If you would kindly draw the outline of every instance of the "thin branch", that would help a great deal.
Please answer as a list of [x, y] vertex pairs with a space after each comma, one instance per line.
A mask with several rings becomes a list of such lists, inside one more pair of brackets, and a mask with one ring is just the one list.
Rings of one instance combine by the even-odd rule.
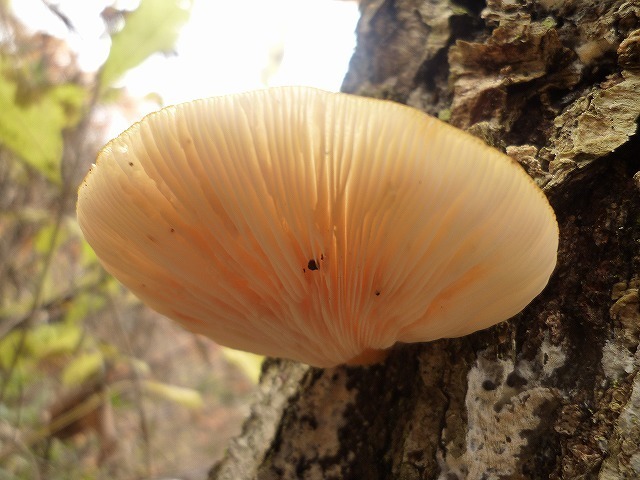
[[[142, 399], [143, 395], [140, 376], [137, 368], [132, 368], [133, 384], [133, 388], [136, 399], [136, 405], [140, 421], [140, 427], [142, 434], [143, 454], [147, 476], [150, 476], [152, 471], [151, 440], [149, 425], [147, 416]], [[107, 294], [106, 297], [115, 322], [117, 326], [128, 354], [134, 358], [133, 350], [123, 326], [123, 322], [118, 309], [111, 295]]]

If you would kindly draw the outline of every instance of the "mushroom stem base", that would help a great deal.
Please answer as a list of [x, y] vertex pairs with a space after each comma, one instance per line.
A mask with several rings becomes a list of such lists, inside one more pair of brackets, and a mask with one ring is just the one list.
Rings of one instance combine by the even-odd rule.
[[345, 363], [348, 366], [358, 366], [369, 365], [381, 362], [385, 360], [388, 355], [389, 351], [385, 349], [386, 350], [371, 349], [367, 349], [362, 352]]

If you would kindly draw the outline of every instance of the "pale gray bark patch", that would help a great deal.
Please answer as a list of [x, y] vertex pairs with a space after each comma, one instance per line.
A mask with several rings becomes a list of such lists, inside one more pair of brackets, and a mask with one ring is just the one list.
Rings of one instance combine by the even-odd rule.
[[556, 369], [562, 367], [566, 358], [561, 348], [544, 341], [534, 361], [521, 360], [516, 363], [511, 359], [484, 358], [482, 352], [469, 372], [467, 379], [466, 408], [467, 421], [466, 430], [466, 447], [460, 456], [449, 452], [446, 445], [438, 453], [440, 473], [439, 478], [445, 480], [453, 475], [470, 480], [481, 480], [488, 475], [497, 477], [510, 476], [520, 473], [520, 458], [527, 455], [526, 448], [530, 442], [523, 432], [537, 430], [548, 417], [545, 413], [555, 411], [560, 401], [561, 392], [545, 385]]
[[613, 286], [612, 298], [615, 302], [610, 309], [610, 314], [614, 324], [613, 338], [606, 342], [602, 359], [604, 372], [612, 382], [618, 382], [630, 374], [634, 376], [632, 391], [629, 398], [620, 397], [615, 399], [615, 407], [621, 411], [615, 424], [613, 433], [608, 444], [610, 455], [604, 462], [598, 478], [602, 480], [609, 480], [623, 478], [640, 478], [640, 398], [640, 378], [637, 374], [640, 364], [640, 351], [638, 347], [640, 340], [640, 299], [638, 293], [640, 282], [636, 277], [629, 282], [621, 282]]
[[[355, 403], [356, 391], [347, 387], [348, 376], [344, 369], [331, 369], [314, 378], [310, 376], [305, 380], [314, 384], [302, 389], [304, 393], [296, 404], [296, 409], [289, 411], [282, 421], [285, 425], [277, 451], [272, 451], [259, 473], [257, 478], [296, 478], [302, 461], [311, 465], [305, 471], [305, 478], [316, 478], [339, 477], [341, 473], [340, 459], [346, 462], [353, 460], [352, 454], [340, 452], [341, 446], [339, 432], [349, 420], [347, 416], [347, 408]], [[304, 458], [300, 458], [303, 451]], [[301, 412], [300, 416], [295, 412]]]
[[297, 394], [300, 383], [310, 368], [297, 362], [280, 361], [267, 361], [263, 367], [259, 388], [252, 403], [251, 414], [244, 424], [242, 434], [231, 441], [223, 460], [213, 467], [209, 477], [221, 480], [236, 480], [254, 478], [257, 473], [258, 467], [263, 460], [274, 439], [282, 414], [293, 396]]

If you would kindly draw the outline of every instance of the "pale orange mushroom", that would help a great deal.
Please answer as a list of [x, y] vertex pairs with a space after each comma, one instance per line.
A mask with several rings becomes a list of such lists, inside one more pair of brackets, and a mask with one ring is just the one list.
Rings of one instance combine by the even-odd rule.
[[163, 109], [150, 115], [107, 144], [79, 189], [77, 211], [80, 227], [106, 269], [150, 307], [225, 346], [266, 355], [294, 359], [319, 367], [372, 362], [397, 342], [421, 342], [465, 335], [506, 320], [522, 310], [545, 287], [557, 261], [558, 227], [547, 198], [518, 164], [473, 136], [411, 108], [395, 103], [299, 87], [284, 87], [200, 100]]

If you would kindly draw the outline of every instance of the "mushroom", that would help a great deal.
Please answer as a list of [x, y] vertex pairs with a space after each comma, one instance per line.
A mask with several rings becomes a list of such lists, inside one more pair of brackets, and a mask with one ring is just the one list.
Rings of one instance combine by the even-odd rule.
[[517, 315], [545, 287], [556, 263], [559, 228], [545, 195], [515, 161], [470, 135], [414, 109], [396, 103], [301, 87], [283, 87], [194, 101], [154, 112], [105, 145], [79, 189], [77, 211], [80, 228], [106, 270], [154, 310], [225, 346], [269, 356], [289, 358], [320, 367], [376, 362], [395, 344], [464, 336]]

